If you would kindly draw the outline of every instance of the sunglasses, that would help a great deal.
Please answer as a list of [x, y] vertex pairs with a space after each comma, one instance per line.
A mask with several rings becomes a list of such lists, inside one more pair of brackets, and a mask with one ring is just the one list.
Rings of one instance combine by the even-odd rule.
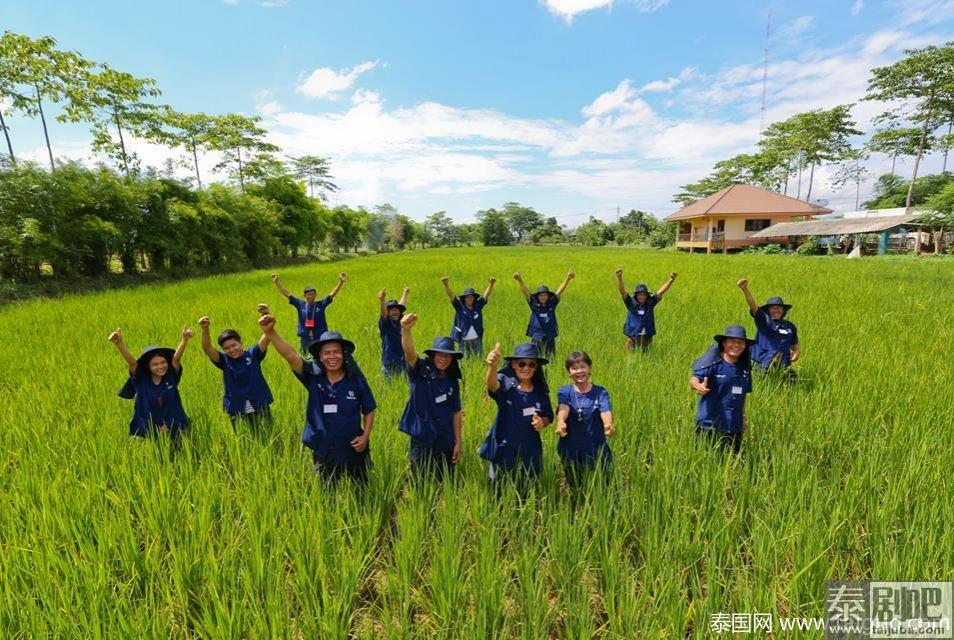
[[515, 366], [522, 369], [525, 368], [534, 369], [538, 367], [536, 361], [524, 361], [522, 360], [514, 362]]

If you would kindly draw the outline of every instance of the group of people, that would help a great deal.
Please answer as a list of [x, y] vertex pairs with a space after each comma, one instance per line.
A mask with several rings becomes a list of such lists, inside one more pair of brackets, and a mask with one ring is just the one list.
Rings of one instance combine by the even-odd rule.
[[[328, 328], [326, 312], [348, 278], [343, 272], [328, 296], [318, 301], [314, 287], [306, 287], [303, 300], [286, 291], [275, 274], [272, 282], [296, 310], [298, 349], [276, 331], [276, 320], [265, 303], [258, 305], [260, 336], [248, 349], [235, 329], [222, 330], [213, 346], [208, 316], [199, 319], [203, 352], [223, 374], [223, 408], [234, 425], [261, 432], [270, 430], [273, 396], [260, 366], [271, 344], [308, 392], [302, 443], [312, 451], [313, 471], [330, 480], [346, 475], [361, 482], [367, 479], [370, 462], [370, 440], [377, 410], [374, 394], [356, 361], [354, 343]], [[593, 361], [585, 351], [571, 351], [563, 362], [570, 382], [557, 390], [557, 408], [554, 412], [544, 368], [556, 352], [558, 330], [556, 309], [574, 273], [571, 269], [555, 292], [542, 285], [532, 294], [519, 273], [513, 275], [530, 307], [527, 338], [505, 357], [498, 342], [487, 355], [484, 388], [496, 405], [496, 416], [478, 452], [488, 462], [489, 478], [533, 478], [541, 472], [543, 455], [541, 431], [555, 422], [559, 454], [569, 486], [578, 487], [589, 472], [613, 462], [607, 440], [616, 433], [609, 391], [591, 381]], [[382, 364], [386, 377], [407, 376], [409, 395], [397, 428], [410, 437], [409, 462], [415, 475], [450, 474], [462, 456], [461, 358], [483, 356], [483, 312], [497, 281], [491, 276], [482, 295], [470, 286], [456, 296], [446, 276], [440, 280], [455, 312], [451, 335], [434, 337], [431, 347], [418, 352], [413, 333], [418, 314], [406, 313], [409, 289], [405, 286], [400, 299], [388, 299], [386, 290], [379, 291]], [[690, 386], [700, 397], [696, 417], [697, 433], [738, 453], [745, 425], [745, 398], [752, 390], [752, 367], [788, 369], [801, 355], [795, 326], [785, 317], [791, 306], [776, 296], [759, 307], [744, 278], [738, 282], [756, 325], [756, 339], [748, 339], [744, 326], [734, 325], [715, 337], [713, 346], [693, 364]], [[135, 401], [129, 434], [144, 437], [167, 432], [175, 442], [189, 423], [178, 389], [182, 373], [182, 356], [194, 331], [184, 326], [177, 349], [149, 345], [137, 358], [127, 349], [119, 328], [109, 336], [128, 365], [129, 377], [119, 395]], [[624, 286], [622, 269], [616, 269], [617, 285], [628, 314], [623, 329], [628, 349], [648, 349], [656, 332], [654, 309], [678, 276], [675, 272], [653, 293], [642, 283], [630, 294]]]

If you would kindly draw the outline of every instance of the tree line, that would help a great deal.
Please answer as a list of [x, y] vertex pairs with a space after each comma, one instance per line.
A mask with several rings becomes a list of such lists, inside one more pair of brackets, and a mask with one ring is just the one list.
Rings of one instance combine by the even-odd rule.
[[841, 188], [852, 183], [856, 189], [856, 209], [861, 184], [869, 173], [865, 163], [873, 153], [887, 154], [893, 160], [890, 175], [894, 175], [898, 156], [914, 158], [912, 173], [908, 180], [903, 201], [895, 206], [916, 207], [915, 191], [921, 160], [932, 151], [943, 151], [942, 175], [947, 173], [948, 152], [954, 144], [954, 40], [943, 45], [907, 50], [904, 58], [891, 65], [872, 69], [865, 100], [886, 103], [887, 107], [873, 120], [877, 128], [864, 145], [852, 145], [852, 137], [862, 135], [851, 115], [852, 104], [797, 114], [781, 122], [772, 123], [761, 134], [756, 151], [737, 155], [716, 163], [711, 173], [697, 182], [681, 186], [673, 201], [685, 206], [735, 183], [755, 184], [787, 195], [795, 181], [795, 197], [811, 200], [816, 168], [825, 165], [833, 166], [832, 188]]

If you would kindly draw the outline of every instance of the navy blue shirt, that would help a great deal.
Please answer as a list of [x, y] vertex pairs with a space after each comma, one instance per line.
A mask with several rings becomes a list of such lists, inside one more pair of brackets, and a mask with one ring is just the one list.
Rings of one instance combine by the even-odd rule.
[[334, 301], [330, 295], [322, 299], [317, 299], [313, 304], [289, 294], [288, 303], [296, 308], [298, 319], [297, 336], [315, 341], [328, 329], [325, 309]]
[[757, 330], [756, 343], [752, 348], [752, 359], [764, 366], [769, 366], [776, 355], [780, 355], [780, 365], [788, 367], [791, 363], [791, 348], [799, 343], [795, 325], [786, 319], [773, 320], [766, 310], [760, 309], [751, 313], [755, 321]]
[[480, 456], [505, 469], [512, 468], [519, 461], [525, 469], [538, 474], [542, 465], [542, 445], [540, 433], [532, 427], [532, 418], [535, 413], [543, 417], [554, 418], [549, 395], [536, 384], [531, 392], [519, 390], [517, 378], [498, 373], [499, 389], [495, 392], [487, 392], [497, 402], [497, 412], [492, 428], [480, 450]]
[[262, 373], [261, 362], [266, 354], [257, 343], [248, 349], [238, 358], [231, 358], [223, 352], [219, 352], [219, 360], [212, 363], [222, 371], [224, 387], [223, 408], [231, 416], [260, 412], [265, 409], [272, 403], [273, 399], [270, 389]]
[[536, 295], [532, 295], [528, 301], [531, 311], [530, 320], [525, 334], [533, 340], [554, 339], [558, 334], [558, 328], [555, 310], [561, 299], [554, 293], [550, 293], [547, 301], [544, 305], [539, 302]]
[[635, 338], [641, 334], [650, 337], [654, 336], [656, 332], [654, 320], [654, 308], [662, 299], [656, 294], [649, 294], [645, 303], [639, 304], [632, 295], [627, 294], [624, 303], [628, 311], [623, 331], [626, 336]]
[[405, 433], [440, 452], [449, 453], [453, 450], [454, 442], [453, 418], [461, 409], [459, 378], [452, 376], [442, 375], [429, 358], [419, 358], [413, 367], [407, 366], [410, 396], [399, 424], [399, 430]]
[[405, 359], [401, 339], [401, 326], [399, 321], [392, 320], [390, 317], [379, 317], [378, 324], [379, 331], [382, 343], [382, 364], [386, 365], [398, 365], [403, 364]]
[[557, 449], [561, 459], [567, 462], [589, 463], [596, 460], [611, 461], [612, 457], [606, 438], [601, 414], [612, 410], [609, 395], [606, 389], [594, 384], [586, 394], [580, 394], [572, 384], [558, 388], [558, 404], [568, 406], [570, 410], [566, 420], [567, 436], [558, 438]]
[[[468, 309], [465, 303], [457, 297], [453, 299], [452, 304], [455, 310], [455, 317], [451, 335], [452, 339], [458, 342], [468, 339], [482, 339], [484, 331], [482, 310], [488, 301], [482, 297], [478, 297], [474, 302], [472, 307]], [[467, 338], [472, 327], [476, 337]]]
[[173, 437], [189, 426], [189, 419], [184, 410], [178, 388], [182, 373], [181, 369], [177, 371], [171, 364], [159, 383], [155, 384], [148, 366], [138, 366], [135, 373], [131, 373], [125, 386], [120, 392], [121, 397], [134, 400], [134, 411], [129, 427], [130, 435], [144, 437], [151, 435], [153, 430], [165, 425]]
[[314, 451], [319, 459], [336, 463], [361, 461], [369, 454], [370, 446], [363, 452], [356, 452], [349, 443], [364, 432], [362, 417], [376, 409], [375, 399], [363, 375], [346, 375], [336, 383], [331, 383], [321, 365], [305, 359], [302, 374], [295, 374], [308, 391], [308, 400], [306, 410], [306, 422], [302, 442]]
[[745, 396], [752, 391], [752, 379], [750, 371], [740, 364], [732, 364], [720, 356], [718, 360], [696, 364], [692, 374], [700, 380], [707, 377], [709, 392], [705, 395], [700, 397], [696, 417], [696, 423], [700, 427], [726, 433], [742, 433], [743, 427]]

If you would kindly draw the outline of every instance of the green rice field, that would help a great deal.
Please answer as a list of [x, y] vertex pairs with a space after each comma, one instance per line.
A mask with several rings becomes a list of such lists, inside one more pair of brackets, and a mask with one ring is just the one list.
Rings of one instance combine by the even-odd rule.
[[[712, 615], [734, 611], [820, 618], [826, 579], [951, 580], [954, 563], [954, 268], [950, 260], [768, 256], [712, 256], [623, 249], [561, 247], [416, 251], [283, 269], [281, 281], [293, 294], [312, 283], [323, 296], [343, 269], [350, 277], [328, 313], [329, 325], [357, 343], [356, 355], [378, 399], [369, 485], [324, 486], [311, 472], [311, 457], [299, 446], [306, 393], [273, 348], [262, 365], [276, 399], [274, 437], [268, 442], [234, 431], [221, 408], [221, 373], [203, 356], [197, 337], [186, 351], [181, 391], [193, 426], [181, 452], [171, 463], [162, 443], [127, 436], [132, 405], [115, 394], [126, 378], [125, 364], [105, 337], [118, 326], [134, 354], [150, 342], [175, 346], [182, 326], [209, 314], [214, 335], [228, 326], [238, 329], [248, 346], [258, 335], [256, 303], [269, 303], [282, 336], [294, 340], [295, 314], [262, 271], [32, 302], [0, 309], [7, 336], [0, 344], [0, 638], [710, 638]], [[484, 288], [491, 273], [500, 280], [486, 310], [486, 349], [498, 340], [505, 351], [522, 341], [529, 310], [511, 274], [520, 270], [531, 289], [544, 282], [555, 289], [570, 266], [577, 271], [559, 306], [558, 362], [546, 367], [552, 394], [569, 380], [560, 363], [569, 349], [585, 349], [594, 359], [593, 381], [611, 392], [618, 435], [610, 442], [617, 462], [609, 485], [595, 484], [584, 501], [572, 501], [564, 486], [552, 427], [544, 433], [544, 474], [524, 501], [510, 490], [496, 496], [476, 451], [492, 421], [496, 405], [484, 398], [482, 363], [464, 362], [464, 454], [453, 483], [410, 483], [406, 436], [396, 429], [408, 393], [405, 382], [386, 383], [380, 371], [377, 292], [384, 286], [394, 298], [407, 283], [419, 349], [450, 330], [453, 311], [438, 279], [449, 274], [453, 289]], [[691, 363], [729, 323], [755, 328], [736, 280], [746, 276], [757, 299], [779, 294], [795, 306], [788, 316], [798, 327], [803, 353], [795, 386], [756, 377], [741, 458], [724, 457], [698, 443], [694, 431], [695, 395], [688, 386]], [[653, 291], [675, 270], [680, 276], [656, 310], [658, 334], [649, 354], [625, 354], [622, 329], [626, 313], [615, 286], [615, 268], [623, 267], [627, 288], [645, 281]], [[819, 630], [779, 634], [774, 637], [821, 637]]]

